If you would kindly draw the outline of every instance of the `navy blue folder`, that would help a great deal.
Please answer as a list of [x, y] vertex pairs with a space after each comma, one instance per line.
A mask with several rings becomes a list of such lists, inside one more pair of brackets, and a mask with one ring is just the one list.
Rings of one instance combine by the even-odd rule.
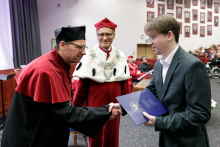
[[159, 116], [163, 114], [168, 112], [167, 108], [151, 93], [149, 89], [145, 89], [140, 91], [117, 97], [116, 98], [129, 115], [137, 126], [138, 126], [148, 121], [149, 121], [143, 114], [143, 112], [147, 112], [149, 114], [153, 116]]

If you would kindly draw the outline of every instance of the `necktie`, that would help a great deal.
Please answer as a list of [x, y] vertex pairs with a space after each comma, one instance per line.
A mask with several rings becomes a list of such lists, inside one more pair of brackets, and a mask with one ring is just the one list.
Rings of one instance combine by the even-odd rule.
[[112, 49], [111, 47], [110, 50], [107, 50], [103, 49], [99, 44], [99, 48], [107, 54], [107, 60], [110, 55], [110, 53]]

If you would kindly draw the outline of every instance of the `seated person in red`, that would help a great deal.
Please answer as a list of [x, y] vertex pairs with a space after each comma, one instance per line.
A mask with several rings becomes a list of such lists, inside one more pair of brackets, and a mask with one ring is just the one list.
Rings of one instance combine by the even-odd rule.
[[[143, 63], [139, 66], [139, 70], [143, 73], [144, 72], [148, 72], [152, 70], [152, 68], [150, 64], [147, 64], [147, 58], [146, 57], [142, 57], [142, 59]], [[151, 76], [152, 74], [153, 73], [148, 74]]]
[[[138, 68], [138, 66], [134, 63], [133, 62], [133, 56], [128, 56], [128, 61], [129, 61], [128, 65], [130, 73], [130, 76], [132, 76], [132, 80], [136, 80], [141, 76], [145, 74], [147, 72], [141, 73], [141, 72]], [[143, 78], [147, 79], [151, 79], [152, 78], [148, 75]]]

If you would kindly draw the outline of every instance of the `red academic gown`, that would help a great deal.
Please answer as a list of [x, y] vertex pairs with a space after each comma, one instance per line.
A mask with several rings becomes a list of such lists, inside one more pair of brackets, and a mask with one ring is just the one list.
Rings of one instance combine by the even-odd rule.
[[[114, 103], [118, 103], [117, 99], [115, 97], [131, 93], [131, 90], [128, 84], [128, 80], [122, 81], [112, 82], [98, 83], [90, 79], [81, 79], [80, 77], [80, 79], [73, 97], [73, 105], [78, 106], [86, 106], [97, 107], [108, 104], [112, 102]], [[88, 147], [118, 147], [119, 145], [119, 132], [120, 116], [115, 119], [116, 120], [110, 121], [110, 120], [106, 122], [106, 123], [98, 134], [93, 138], [89, 138]]]
[[69, 71], [70, 67], [54, 49], [54, 50], [36, 59], [22, 69], [15, 78], [16, 79], [17, 85], [6, 119], [1, 144], [4, 147], [68, 147], [69, 132], [69, 128], [72, 128], [88, 136], [93, 137], [97, 134], [102, 127], [109, 118], [111, 113], [108, 112], [108, 105], [97, 108], [85, 107], [84, 108], [80, 107], [70, 106], [70, 100], [72, 100], [69, 76]]
[[[128, 63], [129, 70], [130, 72], [131, 77], [132, 75], [132, 80], [136, 80], [141, 76], [145, 74], [146, 74], [146, 72], [140, 73], [141, 74], [137, 75], [137, 72], [141, 70], [138, 69], [138, 66], [134, 63]], [[146, 79], [150, 79], [152, 78], [148, 75], [147, 75], [143, 78]]]

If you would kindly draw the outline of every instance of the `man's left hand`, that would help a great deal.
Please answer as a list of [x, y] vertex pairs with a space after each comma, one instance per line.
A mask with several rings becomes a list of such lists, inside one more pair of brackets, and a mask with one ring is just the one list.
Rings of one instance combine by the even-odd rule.
[[155, 126], [156, 117], [148, 114], [149, 113], [143, 112], [143, 114], [147, 119], [148, 117], [149, 121], [145, 123], [143, 123], [147, 126]]

